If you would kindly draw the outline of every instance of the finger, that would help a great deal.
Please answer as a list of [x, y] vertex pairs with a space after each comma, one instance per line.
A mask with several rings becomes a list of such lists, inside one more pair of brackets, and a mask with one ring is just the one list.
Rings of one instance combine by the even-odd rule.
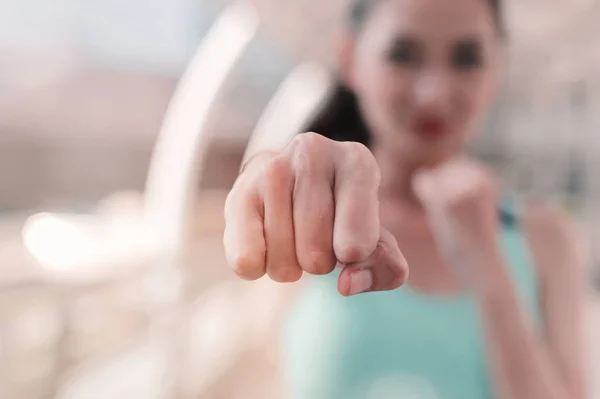
[[375, 250], [379, 237], [379, 208], [378, 191], [380, 180], [379, 168], [369, 150], [363, 145], [356, 143], [344, 143], [344, 147], [340, 147], [340, 156], [336, 160], [334, 182], [335, 219], [334, 224], [333, 245], [336, 257], [341, 263], [355, 263], [364, 260]]
[[281, 156], [276, 156], [266, 168], [263, 178], [264, 223], [264, 234], [266, 245], [266, 271], [270, 278], [277, 282], [295, 282], [302, 276], [302, 271], [298, 263], [296, 255], [293, 216], [293, 194], [294, 178], [291, 165], [287, 159]]
[[338, 284], [338, 291], [345, 296], [350, 296], [368, 292], [379, 291], [387, 291], [397, 289], [407, 281], [409, 272], [408, 264], [400, 250], [393, 235], [386, 230], [381, 228], [381, 236], [374, 252], [365, 261], [347, 266], [343, 269], [339, 277]]
[[257, 192], [247, 192], [234, 188], [228, 196], [225, 205], [225, 229], [223, 242], [228, 263], [235, 273], [242, 278], [249, 280], [256, 280], [265, 275], [265, 257], [266, 247], [263, 232], [263, 218], [261, 213], [262, 203]]
[[333, 247], [334, 205], [332, 187], [333, 165], [324, 153], [320, 155], [318, 151], [310, 155], [303, 153], [299, 153], [294, 157], [295, 183], [293, 205], [296, 251], [297, 258], [302, 269], [311, 274], [321, 275], [330, 273], [335, 269], [336, 261]]
[[457, 158], [447, 162], [443, 165], [431, 170], [423, 170], [418, 173], [413, 181], [413, 187], [418, 197], [425, 205], [434, 206], [438, 205], [448, 207], [452, 207], [456, 199], [461, 197], [477, 189], [477, 184], [481, 179], [485, 179], [484, 174], [484, 169], [476, 164], [462, 158]]
[[444, 193], [443, 188], [439, 186], [444, 182], [439, 177], [440, 172], [436, 170], [425, 170], [417, 173], [412, 182], [413, 189], [418, 199], [426, 206], [436, 203]]

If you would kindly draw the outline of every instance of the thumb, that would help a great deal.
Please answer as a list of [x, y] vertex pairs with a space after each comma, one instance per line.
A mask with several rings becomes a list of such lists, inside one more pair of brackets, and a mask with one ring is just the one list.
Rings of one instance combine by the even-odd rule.
[[407, 281], [409, 272], [408, 265], [402, 253], [399, 248], [396, 240], [390, 232], [381, 227], [379, 240], [375, 249], [367, 259], [359, 263], [346, 265], [343, 269], [339, 277], [338, 284], [338, 291], [345, 296], [350, 296], [368, 292], [393, 290], [401, 286]]

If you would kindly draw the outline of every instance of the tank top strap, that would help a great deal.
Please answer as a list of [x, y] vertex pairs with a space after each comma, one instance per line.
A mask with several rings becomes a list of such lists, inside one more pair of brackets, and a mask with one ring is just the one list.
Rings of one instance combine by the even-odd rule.
[[540, 284], [539, 275], [522, 222], [525, 209], [525, 204], [523, 200], [514, 193], [510, 192], [502, 195], [500, 207], [501, 226], [500, 239], [508, 265], [522, 305], [535, 323], [539, 325], [542, 321], [540, 301]]
[[523, 214], [523, 205], [521, 200], [515, 193], [511, 192], [505, 192], [500, 198], [499, 208], [500, 218], [502, 224], [505, 228], [509, 228], [513, 229], [518, 228], [520, 220]]

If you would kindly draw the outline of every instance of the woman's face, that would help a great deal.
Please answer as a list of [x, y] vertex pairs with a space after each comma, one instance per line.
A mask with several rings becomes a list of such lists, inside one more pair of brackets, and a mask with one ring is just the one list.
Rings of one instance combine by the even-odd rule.
[[494, 90], [500, 54], [500, 40], [491, 9], [486, 0], [379, 0], [369, 13], [360, 31], [350, 44], [344, 60], [347, 82], [357, 95], [366, 120], [374, 135], [374, 145], [418, 163], [435, 164], [447, 159], [461, 150], [480, 118], [486, 111]]

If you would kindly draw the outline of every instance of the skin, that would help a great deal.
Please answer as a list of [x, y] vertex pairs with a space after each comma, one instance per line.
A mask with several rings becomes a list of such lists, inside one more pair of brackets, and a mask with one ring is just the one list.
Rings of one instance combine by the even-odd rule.
[[[343, 268], [337, 289], [344, 295], [394, 289], [405, 283], [432, 295], [450, 295], [467, 289], [475, 293], [479, 299], [496, 390], [501, 399], [539, 398], [585, 398], [582, 338], [583, 255], [574, 230], [565, 217], [543, 205], [530, 205], [524, 217], [524, 226], [541, 280], [545, 331], [543, 335], [536, 331], [520, 306], [506, 262], [496, 240], [499, 224], [497, 215], [498, 183], [486, 168], [461, 153], [486, 111], [493, 95], [502, 59], [503, 44], [487, 3], [480, 0], [383, 0], [373, 9], [357, 35], [348, 35], [342, 46], [342, 76], [356, 94], [375, 140], [370, 151], [358, 143], [337, 143], [312, 133], [299, 135], [280, 153], [260, 153], [248, 161], [229, 195], [225, 206], [226, 228], [224, 241], [228, 262], [241, 278], [255, 280], [266, 274], [275, 282], [295, 282], [304, 274], [329, 274], [337, 266]], [[430, 114], [444, 121], [446, 132], [435, 140], [426, 139], [414, 133], [415, 119]], [[471, 52], [467, 63], [456, 63], [457, 47], [475, 41], [477, 58]], [[406, 45], [400, 49], [401, 57], [389, 57], [399, 42], [409, 42], [418, 58], [406, 57]], [[412, 275], [408, 281], [408, 264]]]

